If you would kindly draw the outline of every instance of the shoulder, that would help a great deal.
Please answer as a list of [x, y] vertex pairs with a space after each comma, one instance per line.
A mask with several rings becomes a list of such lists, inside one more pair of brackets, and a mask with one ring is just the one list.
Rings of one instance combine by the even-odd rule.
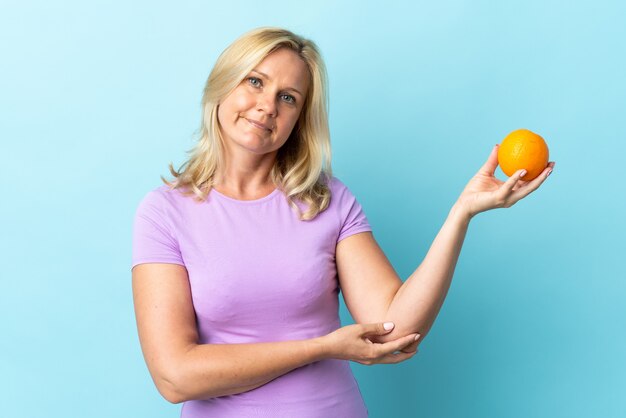
[[184, 196], [176, 189], [173, 190], [168, 186], [164, 184], [149, 190], [141, 199], [136, 209], [136, 216], [147, 217], [156, 220], [163, 221], [170, 218], [175, 218], [184, 204]]
[[331, 192], [331, 200], [335, 200], [337, 202], [344, 202], [354, 198], [354, 196], [347, 184], [337, 177], [332, 176], [328, 183], [329, 188]]
[[359, 200], [352, 192], [347, 184], [339, 178], [333, 176], [328, 183], [331, 194], [331, 199], [329, 207], [332, 212], [338, 213], [341, 218], [345, 218], [350, 213], [361, 211], [361, 206]]
[[178, 190], [172, 189], [168, 185], [163, 184], [154, 188], [146, 193], [143, 197], [140, 203], [140, 206], [144, 205], [148, 206], [161, 207], [174, 206], [180, 203], [182, 195]]
[[337, 177], [335, 176], [331, 176], [328, 181], [327, 183], [332, 195], [333, 194], [338, 193], [342, 193], [349, 190], [345, 183]]

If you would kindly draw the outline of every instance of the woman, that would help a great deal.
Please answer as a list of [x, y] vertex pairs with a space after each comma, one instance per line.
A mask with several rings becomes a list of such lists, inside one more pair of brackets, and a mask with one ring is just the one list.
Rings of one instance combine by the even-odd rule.
[[[314, 43], [281, 28], [259, 28], [241, 36], [222, 53], [208, 78], [204, 92], [201, 137], [187, 162], [177, 171], [169, 167], [176, 180], [149, 192], [137, 208], [133, 233], [133, 292], [138, 330], [144, 357], [159, 392], [171, 403], [184, 402], [181, 417], [365, 417], [368, 413], [347, 360], [364, 364], [397, 363], [411, 358], [437, 315], [445, 297], [470, 219], [477, 213], [496, 207], [508, 207], [540, 186], [554, 166], [553, 162], [539, 178], [529, 183], [520, 182], [518, 172], [504, 184], [493, 176], [497, 164], [496, 149], [459, 197], [421, 266], [403, 283], [375, 241], [363, 210], [349, 189], [331, 172], [325, 66]], [[356, 324], [342, 327], [338, 315], [339, 289]]]

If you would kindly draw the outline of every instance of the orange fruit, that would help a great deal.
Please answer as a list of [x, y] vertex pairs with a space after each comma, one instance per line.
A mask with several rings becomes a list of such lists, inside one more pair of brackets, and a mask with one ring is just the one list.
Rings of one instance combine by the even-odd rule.
[[548, 166], [549, 152], [548, 147], [545, 141], [541, 136], [526, 129], [518, 129], [508, 134], [501, 143], [498, 150], [498, 162], [503, 172], [509, 177], [517, 171], [525, 168], [528, 172], [521, 179], [525, 181], [529, 181], [537, 177]]

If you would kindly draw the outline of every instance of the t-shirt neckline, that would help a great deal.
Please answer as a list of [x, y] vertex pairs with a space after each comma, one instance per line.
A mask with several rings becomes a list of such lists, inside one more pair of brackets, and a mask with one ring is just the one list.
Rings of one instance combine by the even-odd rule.
[[226, 200], [239, 204], [244, 204], [242, 205], [251, 204], [255, 204], [263, 202], [270, 199], [279, 193], [279, 188], [275, 188], [271, 193], [263, 197], [257, 199], [249, 200], [241, 200], [230, 197], [220, 192], [214, 188], [211, 188], [211, 193], [213, 193], [219, 197]]

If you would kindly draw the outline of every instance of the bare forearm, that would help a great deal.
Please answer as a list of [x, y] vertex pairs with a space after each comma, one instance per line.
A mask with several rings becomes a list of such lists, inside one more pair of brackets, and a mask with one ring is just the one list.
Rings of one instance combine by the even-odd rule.
[[247, 344], [210, 344], [196, 345], [185, 354], [179, 364], [175, 387], [175, 403], [193, 399], [203, 399], [245, 392], [263, 385], [276, 378], [302, 366], [325, 358], [325, 350], [319, 339]]
[[433, 324], [442, 306], [450, 286], [454, 272], [470, 221], [470, 217], [456, 205], [451, 210], [446, 220], [431, 246], [426, 256], [420, 265], [402, 285], [391, 302], [384, 321], [392, 321], [397, 325], [392, 332], [382, 338], [379, 342], [385, 342], [406, 334], [417, 332], [421, 334], [421, 341], [425, 336]]

